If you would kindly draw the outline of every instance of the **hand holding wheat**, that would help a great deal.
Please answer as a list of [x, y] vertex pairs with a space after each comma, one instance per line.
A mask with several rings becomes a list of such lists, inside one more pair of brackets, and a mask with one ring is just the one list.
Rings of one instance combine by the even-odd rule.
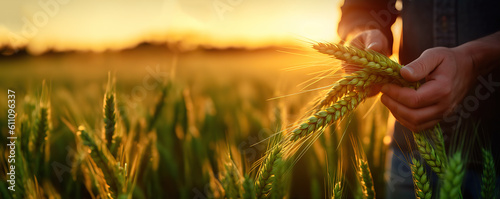
[[397, 120], [412, 131], [418, 131], [431, 128], [439, 122], [443, 117], [451, 112], [462, 100], [468, 91], [472, 86], [476, 77], [472, 61], [469, 56], [464, 54], [457, 48], [441, 48], [428, 49], [417, 59], [400, 70], [401, 75], [406, 81], [414, 82], [425, 79], [425, 82], [417, 90], [396, 85], [390, 84], [383, 86], [381, 91], [384, 93], [381, 100], [391, 111]]
[[[347, 40], [349, 45], [362, 49], [372, 50], [388, 56], [390, 54], [391, 50], [388, 39], [380, 30], [376, 29], [370, 29], [372, 30], [355, 31], [348, 36]], [[362, 69], [362, 67], [350, 64], [343, 64], [342, 66], [345, 73], [349, 74], [358, 71]], [[370, 93], [367, 94], [368, 97], [374, 96], [380, 92], [381, 88], [381, 84], [376, 84], [371, 86]]]

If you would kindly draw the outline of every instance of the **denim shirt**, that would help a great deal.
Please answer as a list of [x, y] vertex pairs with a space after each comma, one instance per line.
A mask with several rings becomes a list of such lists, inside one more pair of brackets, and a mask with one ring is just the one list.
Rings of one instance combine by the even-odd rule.
[[[403, 0], [401, 13], [394, 8], [395, 1], [379, 0], [345, 0], [342, 10], [342, 17], [339, 23], [338, 33], [344, 40], [350, 32], [356, 29], [380, 29], [387, 37], [391, 46], [393, 39], [390, 27], [399, 15], [403, 20], [402, 37], [399, 54], [400, 64], [407, 64], [420, 56], [423, 51], [430, 48], [439, 46], [448, 47], [455, 47], [465, 43], [500, 31], [500, 1], [494, 0]], [[478, 85], [483, 87], [481, 92], [489, 94], [487, 98], [480, 98], [473, 90], [464, 98], [464, 102], [458, 106], [453, 117], [446, 117], [441, 123], [445, 139], [448, 145], [452, 133], [465, 133], [472, 135], [471, 128], [465, 132], [457, 132], [457, 124], [467, 124], [471, 127], [475, 124], [479, 126], [477, 130], [478, 134], [472, 154], [482, 154], [477, 152], [478, 148], [491, 146], [494, 157], [500, 157], [500, 145], [491, 143], [500, 140], [500, 86], [487, 85], [492, 82], [500, 82], [500, 66], [491, 72], [478, 78]], [[407, 151], [409, 146], [415, 150], [414, 143], [407, 144], [405, 137], [412, 138], [411, 131], [396, 122], [393, 145]]]

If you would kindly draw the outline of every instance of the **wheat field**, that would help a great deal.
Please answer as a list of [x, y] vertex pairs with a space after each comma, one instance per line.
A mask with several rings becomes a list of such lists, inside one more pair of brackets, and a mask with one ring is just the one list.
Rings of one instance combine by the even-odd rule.
[[[391, 141], [389, 111], [382, 106], [377, 96], [369, 98], [367, 94], [373, 84], [393, 83], [417, 89], [419, 84], [405, 81], [399, 74], [400, 64], [382, 55], [338, 44], [318, 43], [302, 49], [240, 51], [236, 50], [220, 51], [201, 50], [183, 53], [152, 46], [147, 46], [119, 53], [109, 51], [103, 55], [87, 53], [51, 54], [37, 57], [23, 58], [10, 57], [0, 59], [5, 68], [1, 76], [1, 90], [13, 90], [16, 94], [15, 163], [9, 162], [9, 140], [4, 140], [0, 146], [4, 154], [1, 158], [0, 191], [1, 198], [385, 198], [386, 161]], [[460, 198], [467, 154], [463, 146], [453, 151], [447, 151], [438, 125], [434, 130], [413, 133], [419, 154], [407, 159], [410, 164], [417, 198]], [[484, 164], [481, 194], [486, 199], [495, 195], [495, 164], [488, 149], [483, 149]], [[443, 185], [437, 193], [430, 191], [430, 172], [435, 173]], [[359, 66], [362, 70], [348, 74], [342, 74], [341, 63]], [[11, 164], [15, 166], [15, 181], [8, 181]], [[2, 137], [7, 137], [9, 126], [1, 122]], [[0, 104], [7, 104], [8, 93], [1, 91]], [[0, 120], [7, 121], [8, 114], [2, 114]], [[0, 112], [6, 113], [8, 107], [2, 105]], [[70, 70], [64, 65], [75, 65]], [[430, 166], [431, 170], [424, 169], [424, 165]]]

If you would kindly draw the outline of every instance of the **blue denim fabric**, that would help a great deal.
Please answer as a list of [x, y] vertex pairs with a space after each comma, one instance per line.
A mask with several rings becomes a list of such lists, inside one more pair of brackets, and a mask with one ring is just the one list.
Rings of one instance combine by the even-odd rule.
[[[397, 148], [393, 148], [388, 153], [388, 158], [387, 162], [390, 166], [386, 172], [386, 199], [411, 199], [415, 198], [414, 186], [413, 183], [410, 166], [408, 158], [413, 156], [410, 154], [418, 154], [418, 151], [404, 152]], [[463, 198], [480, 198], [481, 186], [481, 173], [471, 169], [467, 170], [463, 180], [462, 189]], [[426, 167], [427, 174], [430, 175], [432, 189], [433, 194], [433, 198], [438, 198], [437, 194], [439, 193], [439, 180], [437, 175], [431, 171], [429, 167]], [[500, 187], [500, 177], [497, 177], [496, 187]], [[499, 194], [497, 188], [497, 199]]]

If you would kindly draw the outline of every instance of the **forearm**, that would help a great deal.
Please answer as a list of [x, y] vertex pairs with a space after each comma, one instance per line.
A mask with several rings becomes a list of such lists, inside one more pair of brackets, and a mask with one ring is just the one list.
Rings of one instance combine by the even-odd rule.
[[475, 71], [476, 75], [483, 75], [491, 71], [497, 67], [500, 67], [500, 31], [493, 34], [487, 36], [464, 44], [455, 48], [464, 55], [470, 56], [472, 60], [473, 66], [473, 71]]

